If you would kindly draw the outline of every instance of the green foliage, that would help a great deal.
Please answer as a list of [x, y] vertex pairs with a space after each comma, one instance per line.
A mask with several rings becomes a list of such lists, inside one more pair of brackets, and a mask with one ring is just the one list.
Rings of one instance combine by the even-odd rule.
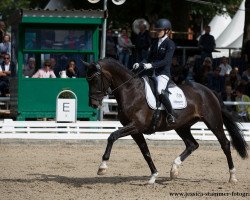
[[61, 93], [58, 98], [63, 99], [75, 99], [75, 95], [70, 91], [65, 91]]
[[212, 3], [210, 4], [205, 4], [207, 5], [190, 2], [190, 12], [191, 14], [203, 16], [205, 18], [213, 16], [216, 14], [223, 14], [227, 13], [231, 16], [233, 16], [236, 12], [242, 0], [215, 0], [211, 1], [205, 1], [208, 2]]
[[31, 0], [1, 0], [0, 7], [0, 14], [4, 20], [8, 19], [8, 18], [13, 12], [14, 11], [18, 9], [29, 8]]

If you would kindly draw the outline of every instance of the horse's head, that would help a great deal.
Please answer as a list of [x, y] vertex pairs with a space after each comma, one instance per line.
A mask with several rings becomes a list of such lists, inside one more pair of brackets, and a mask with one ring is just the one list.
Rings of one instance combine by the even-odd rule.
[[87, 74], [86, 78], [88, 82], [89, 88], [89, 106], [96, 108], [100, 107], [102, 105], [102, 101], [105, 95], [106, 96], [107, 95], [107, 91], [110, 85], [107, 78], [103, 73], [101, 67], [98, 63], [90, 63], [92, 64], [85, 63], [85, 64], [87, 68]]

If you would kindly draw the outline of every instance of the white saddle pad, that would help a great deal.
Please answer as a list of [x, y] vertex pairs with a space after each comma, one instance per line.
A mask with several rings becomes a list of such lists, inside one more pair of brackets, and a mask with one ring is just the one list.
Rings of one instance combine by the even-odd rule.
[[[186, 97], [185, 96], [183, 92], [179, 87], [175, 86], [176, 87], [169, 88], [170, 93], [169, 98], [173, 109], [182, 109], [186, 107], [187, 105]], [[156, 100], [154, 95], [147, 81], [146, 81], [144, 77], [143, 79], [145, 83], [145, 90], [147, 102], [150, 108], [155, 109], [156, 109]], [[164, 110], [165, 109], [163, 105], [161, 104], [160, 110]]]

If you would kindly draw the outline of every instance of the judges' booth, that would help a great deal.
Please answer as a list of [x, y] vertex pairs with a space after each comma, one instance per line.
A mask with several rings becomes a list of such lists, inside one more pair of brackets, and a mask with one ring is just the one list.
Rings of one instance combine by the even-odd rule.
[[[99, 27], [103, 22], [104, 12], [100, 10], [66, 10], [62, 11], [56, 10], [22, 10], [16, 14], [11, 23], [12, 33], [12, 59], [17, 61], [18, 65], [18, 73], [17, 78], [11, 80], [11, 114], [15, 116], [18, 120], [26, 120], [36, 118], [56, 118], [57, 98], [58, 94], [65, 90], [73, 92], [76, 96], [77, 100], [77, 119], [90, 120], [96, 120], [98, 116], [97, 110], [90, 108], [88, 104], [88, 86], [85, 77], [86, 72], [84, 64], [81, 60], [88, 62], [97, 61], [99, 53]], [[33, 74], [43, 67], [43, 62], [50, 59], [52, 67], [57, 78], [32, 78]], [[79, 75], [71, 78], [65, 77], [65, 71], [70, 61], [74, 60]]]

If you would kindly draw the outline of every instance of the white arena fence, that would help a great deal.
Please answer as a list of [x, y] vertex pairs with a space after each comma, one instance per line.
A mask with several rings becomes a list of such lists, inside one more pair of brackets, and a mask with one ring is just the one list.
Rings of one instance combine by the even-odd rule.
[[[58, 123], [54, 121], [14, 121], [10, 119], [5, 119], [4, 121], [0, 121], [0, 139], [56, 139], [60, 140], [71, 139], [81, 139], [88, 140], [107, 139], [111, 133], [118, 129], [122, 127], [121, 123], [117, 121], [80, 121], [73, 123]], [[217, 140], [213, 133], [211, 132], [203, 122], [198, 122], [191, 127], [191, 131], [195, 139], [200, 140]], [[145, 135], [145, 138], [151, 140], [181, 140], [181, 139], [174, 130], [163, 132], [157, 132], [151, 135]], [[239, 125], [243, 132], [246, 141], [250, 141], [250, 123], [243, 123]], [[129, 136], [128, 136], [121, 139], [133, 139]], [[226, 134], [229, 139], [227, 131], [226, 130]]]

